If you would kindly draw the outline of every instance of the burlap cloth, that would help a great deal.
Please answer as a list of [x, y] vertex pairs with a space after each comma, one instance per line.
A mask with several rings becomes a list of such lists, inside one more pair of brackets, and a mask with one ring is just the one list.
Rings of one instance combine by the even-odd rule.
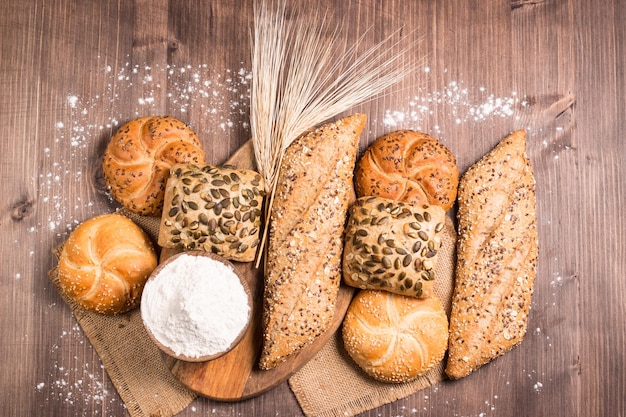
[[[73, 314], [98, 354], [110, 378], [132, 417], [167, 417], [178, 414], [198, 396], [176, 380], [165, 365], [159, 350], [149, 338], [143, 326], [139, 309], [123, 315], [113, 317], [87, 312], [70, 300], [64, 297]], [[289, 379], [289, 384], [306, 416], [350, 416], [405, 397], [444, 379], [443, 363], [413, 382], [400, 384], [378, 383], [367, 376], [353, 363], [343, 348], [339, 331], [315, 357]], [[447, 219], [442, 244], [436, 267], [435, 293], [441, 300], [449, 316], [453, 284], [456, 234], [451, 220]], [[155, 241], [158, 234], [159, 219], [139, 216], [121, 209], [120, 214], [128, 216], [147, 231]], [[48, 274], [54, 285], [58, 287], [58, 274], [55, 266]], [[52, 250], [55, 255], [59, 255], [62, 245]]]

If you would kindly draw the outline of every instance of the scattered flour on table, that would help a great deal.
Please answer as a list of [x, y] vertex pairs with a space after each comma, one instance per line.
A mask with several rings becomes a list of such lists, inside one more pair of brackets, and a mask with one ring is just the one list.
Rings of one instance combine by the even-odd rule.
[[[196, 132], [206, 138], [237, 131], [249, 134], [248, 116], [251, 81], [251, 73], [242, 63], [239, 69], [217, 70], [206, 64], [192, 65], [143, 66], [127, 63], [115, 68], [109, 65], [102, 65], [101, 70], [105, 80], [104, 89], [94, 96], [84, 96], [72, 90], [62, 97], [63, 119], [53, 121], [50, 131], [55, 135], [51, 146], [71, 149], [64, 159], [53, 159], [50, 147], [42, 150], [39, 156], [42, 167], [40, 176], [33, 179], [41, 202], [46, 208], [47, 217], [42, 224], [27, 226], [26, 233], [52, 233], [60, 243], [84, 219], [98, 214], [92, 197], [78, 198], [77, 194], [93, 197], [92, 173], [86, 172], [97, 152], [97, 146], [123, 123], [133, 118], [157, 113], [158, 109], [165, 107], [176, 110], [181, 114], [193, 112], [202, 114], [205, 128]], [[520, 123], [520, 114], [529, 104], [526, 98], [514, 92], [501, 96], [494, 94], [486, 87], [469, 88], [461, 81], [451, 81], [440, 90], [434, 91], [421, 88], [405, 98], [405, 106], [386, 109], [383, 114], [370, 115], [372, 122], [380, 124], [389, 129], [408, 128], [423, 131], [441, 139], [453, 134], [437, 124], [429, 125], [437, 117], [453, 118], [454, 126], [489, 123], [496, 120], [507, 119]], [[105, 377], [103, 369], [91, 370], [86, 364], [78, 363], [68, 364], [63, 357], [63, 365], [56, 363], [45, 381], [37, 382], [34, 389], [50, 401], [61, 401], [72, 404], [103, 403], [114, 403], [118, 397], [110, 392], [115, 390]], [[438, 392], [436, 386], [425, 392], [422, 405], [418, 408], [401, 410], [401, 415], [409, 415], [428, 410], [437, 405], [455, 403], [455, 398], [436, 399]], [[559, 161], [559, 151], [571, 149], [566, 145], [561, 149], [544, 139], [541, 148], [552, 152], [555, 163]], [[128, 108], [128, 98], [123, 92], [141, 90], [141, 96], [133, 97], [131, 113], [120, 113], [121, 108]], [[537, 376], [533, 374], [528, 388], [538, 393], [543, 390], [545, 381], [539, 382]], [[70, 333], [73, 337], [71, 343], [84, 343], [85, 338], [77, 324]], [[544, 338], [548, 347], [552, 347], [548, 332], [538, 329], [526, 336]], [[485, 416], [494, 411], [497, 395], [479, 412]], [[550, 285], [554, 291], [562, 286], [561, 276], [556, 273]], [[557, 136], [565, 133], [563, 126], [552, 126]], [[531, 137], [542, 136], [540, 129], [529, 132]], [[14, 280], [20, 280], [23, 274], [15, 271]], [[432, 72], [427, 66], [423, 71], [430, 76]], [[60, 345], [54, 345], [53, 350], [61, 350]], [[98, 412], [100, 408], [89, 406]]]
[[[183, 114], [200, 109], [203, 118], [202, 129], [192, 125], [194, 121], [188, 121], [200, 137], [211, 138], [235, 130], [250, 135], [248, 119], [252, 73], [243, 64], [237, 69], [216, 70], [206, 64], [192, 65], [141, 66], [126, 63], [115, 69], [108, 64], [102, 67], [106, 87], [101, 93], [86, 97], [74, 92], [66, 93], [63, 104], [68, 118], [54, 121], [54, 146], [64, 146], [72, 149], [68, 160], [53, 160], [50, 148], [43, 149], [44, 170], [33, 182], [38, 183], [41, 200], [50, 207], [46, 223], [40, 227], [65, 238], [78, 223], [74, 214], [81, 209], [87, 216], [96, 215], [93, 201], [85, 201], [70, 194], [66, 191], [89, 186], [91, 179], [85, 170], [96, 152], [96, 146], [111, 135], [121, 124], [133, 118], [158, 113], [164, 106]], [[383, 114], [370, 116], [373, 121], [392, 129], [400, 126], [425, 131], [439, 138], [446, 134], [439, 125], [425, 126], [436, 112], [440, 117], [453, 118], [456, 124], [482, 123], [501, 118], [520, 118], [515, 110], [529, 105], [526, 99], [513, 92], [505, 96], [497, 96], [484, 87], [470, 89], [461, 81], [452, 81], [439, 91], [432, 91], [421, 88], [406, 98], [405, 108], [386, 109]], [[141, 90], [141, 97], [135, 97], [130, 114], [120, 112], [120, 108], [127, 108], [129, 98], [123, 92]], [[95, 115], [108, 115], [103, 119], [94, 119]], [[86, 190], [80, 195], [91, 195], [91, 190]]]
[[[111, 66], [102, 66], [105, 86], [102, 92], [93, 96], [84, 96], [75, 92], [69, 92], [62, 97], [61, 107], [65, 118], [53, 121], [50, 131], [53, 136], [51, 146], [69, 149], [64, 158], [54, 158], [50, 147], [44, 148], [38, 156], [42, 167], [40, 176], [31, 179], [36, 184], [39, 201], [48, 215], [40, 224], [27, 226], [26, 233], [50, 233], [57, 237], [55, 243], [61, 243], [80, 222], [98, 214], [94, 200], [92, 179], [87, 171], [96, 156], [98, 144], [111, 135], [124, 122], [136, 117], [154, 114], [163, 106], [162, 100], [168, 100], [168, 108], [175, 109], [184, 114], [193, 108], [200, 108], [204, 117], [205, 130], [196, 130], [197, 134], [207, 137], [236, 129], [250, 130], [244, 116], [249, 113], [250, 72], [246, 68], [216, 70], [207, 65], [154, 67], [125, 64], [114, 71]], [[61, 402], [86, 415], [90, 410], [97, 415], [109, 415], [108, 406], [120, 401], [103, 368], [91, 369], [89, 365], [63, 355], [62, 344], [84, 345], [90, 347], [79, 325], [75, 324], [69, 332], [63, 332], [58, 343], [53, 345], [50, 352], [52, 366], [33, 387], [41, 400], [41, 407], [44, 411], [48, 402]], [[128, 108], [125, 93], [136, 83], [141, 84], [143, 95], [136, 100], [130, 114], [120, 112], [120, 108]], [[24, 274], [15, 271], [14, 280], [20, 280]], [[188, 78], [174, 76], [182, 73], [189, 74]], [[76, 195], [93, 196], [87, 200]], [[162, 84], [154, 80], [166, 80]], [[36, 252], [31, 250], [30, 257]]]
[[[66, 237], [79, 222], [75, 215], [80, 209], [85, 217], [96, 215], [93, 201], [86, 201], [73, 195], [72, 190], [86, 188], [79, 195], [88, 196], [92, 194], [90, 173], [86, 172], [97, 152], [97, 146], [127, 120], [142, 116], [159, 114], [166, 100], [168, 109], [174, 109], [183, 114], [192, 109], [200, 109], [203, 116], [203, 129], [192, 126], [199, 136], [210, 138], [239, 128], [249, 132], [248, 116], [251, 75], [250, 71], [242, 67], [237, 69], [216, 70], [205, 64], [194, 66], [141, 66], [127, 63], [115, 71], [110, 65], [102, 68], [106, 88], [99, 94], [92, 96], [83, 96], [74, 92], [67, 93], [60, 104], [68, 118], [55, 121], [51, 130], [54, 134], [53, 145], [57, 147], [67, 147], [72, 151], [64, 160], [53, 159], [51, 149], [46, 147], [40, 156], [43, 161], [43, 168], [38, 178], [33, 178], [33, 183], [38, 184], [38, 194], [42, 203], [48, 207], [48, 215], [45, 223], [28, 231], [48, 230], [61, 238]], [[142, 96], [137, 98], [130, 113], [121, 113], [120, 108], [128, 108], [128, 98], [123, 92], [136, 89], [137, 84], [141, 86]], [[94, 119], [105, 115], [105, 119]], [[184, 120], [192, 125], [193, 121]]]
[[435, 125], [428, 129], [424, 124], [431, 117], [437, 113], [448, 120], [453, 120], [456, 125], [466, 124], [471, 122], [478, 123], [500, 118], [513, 118], [518, 121], [520, 117], [516, 112], [516, 108], [528, 107], [528, 101], [523, 97], [518, 96], [517, 92], [512, 92], [507, 96], [501, 97], [487, 91], [485, 87], [470, 89], [464, 86], [462, 81], [450, 81], [441, 91], [432, 91], [422, 88], [418, 89], [417, 94], [407, 97], [406, 101], [407, 105], [402, 109], [386, 109], [382, 122], [386, 127], [393, 128], [403, 125], [409, 124], [413, 130], [429, 130], [431, 134], [439, 136], [444, 133], [439, 125]]
[[[40, 406], [45, 411], [49, 402], [61, 402], [78, 414], [72, 415], [92, 416], [90, 415], [115, 416], [114, 411], [109, 410], [107, 405], [114, 405], [118, 401], [116, 395], [111, 395], [115, 390], [105, 374], [105, 368], [101, 365], [93, 370], [88, 363], [79, 363], [79, 357], [69, 358], [63, 354], [63, 345], [71, 343], [82, 345], [90, 349], [90, 344], [86, 343], [80, 326], [76, 323], [67, 331], [63, 331], [59, 336], [58, 341], [51, 346], [48, 352], [51, 358], [58, 358], [50, 361], [53, 365], [46, 373], [43, 379], [36, 383], [35, 388], [38, 395], [44, 396]], [[45, 415], [44, 411], [41, 415]]]

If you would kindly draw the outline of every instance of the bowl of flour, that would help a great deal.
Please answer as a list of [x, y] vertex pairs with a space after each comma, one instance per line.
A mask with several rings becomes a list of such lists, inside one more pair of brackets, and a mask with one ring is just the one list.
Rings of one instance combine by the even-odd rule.
[[143, 322], [149, 336], [162, 351], [175, 358], [191, 362], [200, 362], [215, 359], [225, 354], [238, 344], [245, 333], [251, 320], [252, 304], [252, 296], [247, 284], [236, 272], [232, 264], [226, 260], [210, 253], [201, 251], [189, 251], [176, 254], [169, 258], [157, 267], [148, 280], [143, 291], [140, 310]]

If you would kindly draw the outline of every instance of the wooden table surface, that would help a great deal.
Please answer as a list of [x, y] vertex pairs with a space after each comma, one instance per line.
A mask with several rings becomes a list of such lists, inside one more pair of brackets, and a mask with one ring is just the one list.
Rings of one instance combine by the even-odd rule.
[[[626, 306], [626, 182], [626, 117], [626, 2], [615, 0], [596, 2], [580, 0], [401, 1], [348, 0], [339, 2], [320, 1], [320, 8], [329, 7], [333, 19], [344, 22], [346, 46], [364, 32], [366, 44], [373, 44], [403, 26], [406, 34], [412, 31], [422, 40], [412, 59], [421, 61], [420, 69], [386, 94], [352, 110], [367, 113], [370, 122], [361, 140], [362, 148], [384, 133], [403, 128], [422, 130], [438, 138], [456, 154], [462, 172], [513, 129], [526, 128], [529, 136], [528, 151], [536, 175], [540, 250], [537, 277], [527, 336], [521, 346], [461, 381], [445, 382], [369, 412], [364, 416], [626, 416], [625, 324]], [[109, 137], [120, 124], [139, 115], [167, 114], [188, 122], [201, 137], [208, 161], [219, 164], [250, 137], [249, 117], [251, 1], [148, 1], [6, 0], [0, 3], [0, 129], [1, 228], [0, 357], [0, 416], [122, 416], [128, 414], [91, 345], [46, 276], [55, 261], [49, 249], [62, 242], [79, 222], [119, 207], [104, 191], [99, 162]], [[179, 415], [291, 416], [303, 414], [286, 382], [260, 397], [237, 403], [221, 403], [199, 398]]]

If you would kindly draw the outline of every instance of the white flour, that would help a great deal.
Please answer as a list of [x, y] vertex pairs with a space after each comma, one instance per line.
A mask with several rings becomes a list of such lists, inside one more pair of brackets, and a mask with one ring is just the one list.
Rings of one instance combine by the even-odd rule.
[[141, 304], [141, 310], [143, 321], [158, 341], [179, 355], [194, 357], [212, 355], [223, 351], [230, 346], [246, 325], [250, 309], [246, 292], [232, 268], [220, 262], [204, 256], [195, 256], [183, 254], [163, 268], [159, 274], [145, 286]]

